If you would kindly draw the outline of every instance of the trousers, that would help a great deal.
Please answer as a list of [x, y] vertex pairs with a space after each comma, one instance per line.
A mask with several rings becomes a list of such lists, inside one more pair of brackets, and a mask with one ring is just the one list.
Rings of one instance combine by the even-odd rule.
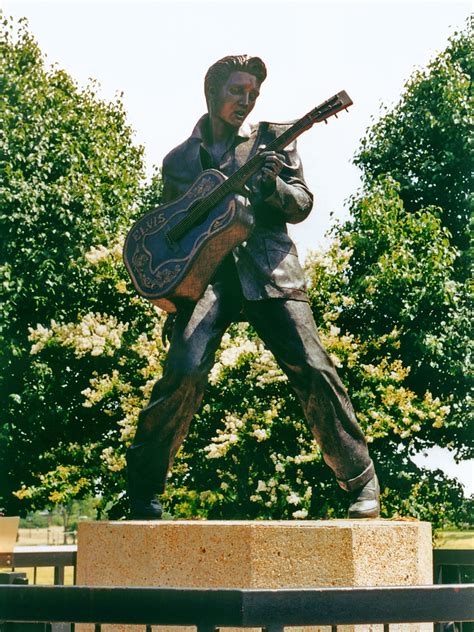
[[374, 469], [363, 433], [357, 421], [351, 402], [331, 360], [321, 343], [309, 304], [304, 301], [289, 299], [269, 299], [247, 302], [243, 297], [237, 280], [224, 279], [212, 283], [198, 302], [178, 311], [162, 378], [155, 383], [149, 402], [140, 414], [135, 438], [127, 453], [129, 480], [134, 497], [148, 498], [164, 491], [168, 474], [175, 456], [187, 433], [193, 417], [200, 405], [206, 388], [208, 377], [223, 335], [233, 320], [249, 320], [286, 375], [301, 404], [307, 422], [322, 451], [325, 462], [333, 471], [341, 487], [348, 491], [358, 490], [374, 476]]

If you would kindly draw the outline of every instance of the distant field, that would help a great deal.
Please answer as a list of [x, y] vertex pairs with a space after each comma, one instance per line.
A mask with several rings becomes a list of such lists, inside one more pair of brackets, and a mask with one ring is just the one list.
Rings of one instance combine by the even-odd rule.
[[[64, 529], [60, 526], [53, 526], [49, 528], [20, 528], [18, 534], [17, 545], [21, 546], [58, 545], [74, 543], [74, 539], [69, 533], [67, 536], [67, 542], [64, 542]], [[41, 584], [50, 585], [54, 583], [54, 568], [37, 567], [36, 572], [36, 576], [33, 568], [21, 568], [15, 569], [19, 572], [26, 573], [30, 584]], [[65, 567], [65, 584], [69, 585], [73, 584], [73, 567]], [[7, 569], [0, 569], [1, 570], [9, 570]]]
[[[34, 568], [20, 568], [16, 569], [17, 572], [26, 573], [27, 575], [29, 584], [54, 585], [54, 568], [42, 567], [38, 567], [36, 570], [36, 578], [34, 572]], [[65, 585], [73, 585], [74, 570], [73, 567], [65, 567]]]
[[64, 528], [61, 526], [54, 526], [47, 528], [20, 528], [19, 530], [17, 544], [25, 546], [42, 545], [48, 545], [71, 544], [75, 543], [75, 536], [71, 533], [67, 534], [66, 543], [64, 540]]
[[434, 544], [434, 548], [453, 549], [474, 549], [474, 531], [442, 531], [437, 537]]

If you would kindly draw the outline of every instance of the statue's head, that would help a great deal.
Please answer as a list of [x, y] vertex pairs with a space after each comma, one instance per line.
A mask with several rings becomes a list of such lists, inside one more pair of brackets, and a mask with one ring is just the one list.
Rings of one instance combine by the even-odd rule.
[[265, 65], [260, 58], [246, 55], [224, 57], [212, 65], [208, 70], [205, 77], [205, 93], [208, 110], [213, 116], [219, 113], [227, 100], [231, 101], [234, 96], [234, 102], [241, 92], [240, 103], [246, 102], [245, 107], [235, 119], [228, 123], [237, 125], [237, 119], [240, 118], [240, 124], [255, 105], [261, 83], [265, 80], [267, 74]]

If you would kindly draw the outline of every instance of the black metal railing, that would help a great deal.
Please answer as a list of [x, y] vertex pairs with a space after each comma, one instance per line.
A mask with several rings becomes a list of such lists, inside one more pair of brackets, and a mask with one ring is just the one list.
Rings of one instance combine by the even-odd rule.
[[[465, 584], [474, 582], [474, 549], [433, 549], [433, 582], [436, 584]], [[447, 626], [443, 626], [439, 625], [435, 626], [435, 632], [474, 632], [474, 624], [460, 621], [456, 621]]]
[[210, 632], [223, 627], [257, 627], [270, 632], [282, 632], [286, 626], [309, 626], [314, 625], [331, 626], [335, 631], [339, 625], [358, 625], [381, 624], [388, 631], [390, 624], [453, 621], [470, 621], [474, 619], [474, 583], [469, 585], [368, 588], [341, 588], [270, 590], [260, 589], [185, 589], [59, 586], [0, 586], [0, 621], [20, 622], [63, 622], [96, 624], [96, 632], [100, 624], [113, 624], [197, 626], [198, 632]]
[[435, 584], [449, 584], [470, 583], [474, 582], [474, 549], [433, 549], [433, 580]]
[[56, 545], [54, 546], [32, 546], [16, 547], [12, 553], [0, 553], [0, 567], [14, 571], [18, 569], [33, 568], [33, 584], [37, 584], [38, 568], [43, 568], [48, 567], [54, 569], [53, 581], [55, 585], [63, 585], [65, 582], [65, 569], [72, 566], [73, 572], [73, 583], [75, 583], [76, 573], [77, 549], [77, 545]]
[[[8, 568], [13, 571], [18, 569], [33, 568], [33, 584], [37, 584], [37, 572], [39, 568], [49, 567], [54, 569], [54, 584], [63, 586], [65, 578], [65, 569], [72, 566], [69, 578], [75, 583], [75, 577], [77, 554], [77, 547], [73, 545], [68, 546], [24, 547], [17, 547], [12, 554], [0, 554], [0, 568]], [[468, 584], [474, 582], [474, 550], [470, 549], [457, 550], [435, 549], [433, 553], [433, 578], [435, 584]], [[446, 625], [437, 624], [434, 631], [450, 630], [454, 632], [474, 632], [474, 624], [464, 619], [447, 617], [444, 621], [457, 622]], [[308, 594], [302, 590], [302, 594]], [[57, 620], [50, 617], [51, 620]]]

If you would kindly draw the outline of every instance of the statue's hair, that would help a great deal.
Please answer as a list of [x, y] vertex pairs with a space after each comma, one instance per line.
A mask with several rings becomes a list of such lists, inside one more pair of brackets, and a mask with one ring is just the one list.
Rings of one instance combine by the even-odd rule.
[[234, 55], [224, 57], [213, 64], [208, 70], [205, 77], [204, 87], [206, 100], [208, 109], [213, 99], [218, 93], [219, 89], [224, 85], [230, 75], [234, 72], [246, 72], [255, 76], [260, 84], [265, 80], [267, 73], [264, 62], [258, 57], [251, 57], [248, 55]]

